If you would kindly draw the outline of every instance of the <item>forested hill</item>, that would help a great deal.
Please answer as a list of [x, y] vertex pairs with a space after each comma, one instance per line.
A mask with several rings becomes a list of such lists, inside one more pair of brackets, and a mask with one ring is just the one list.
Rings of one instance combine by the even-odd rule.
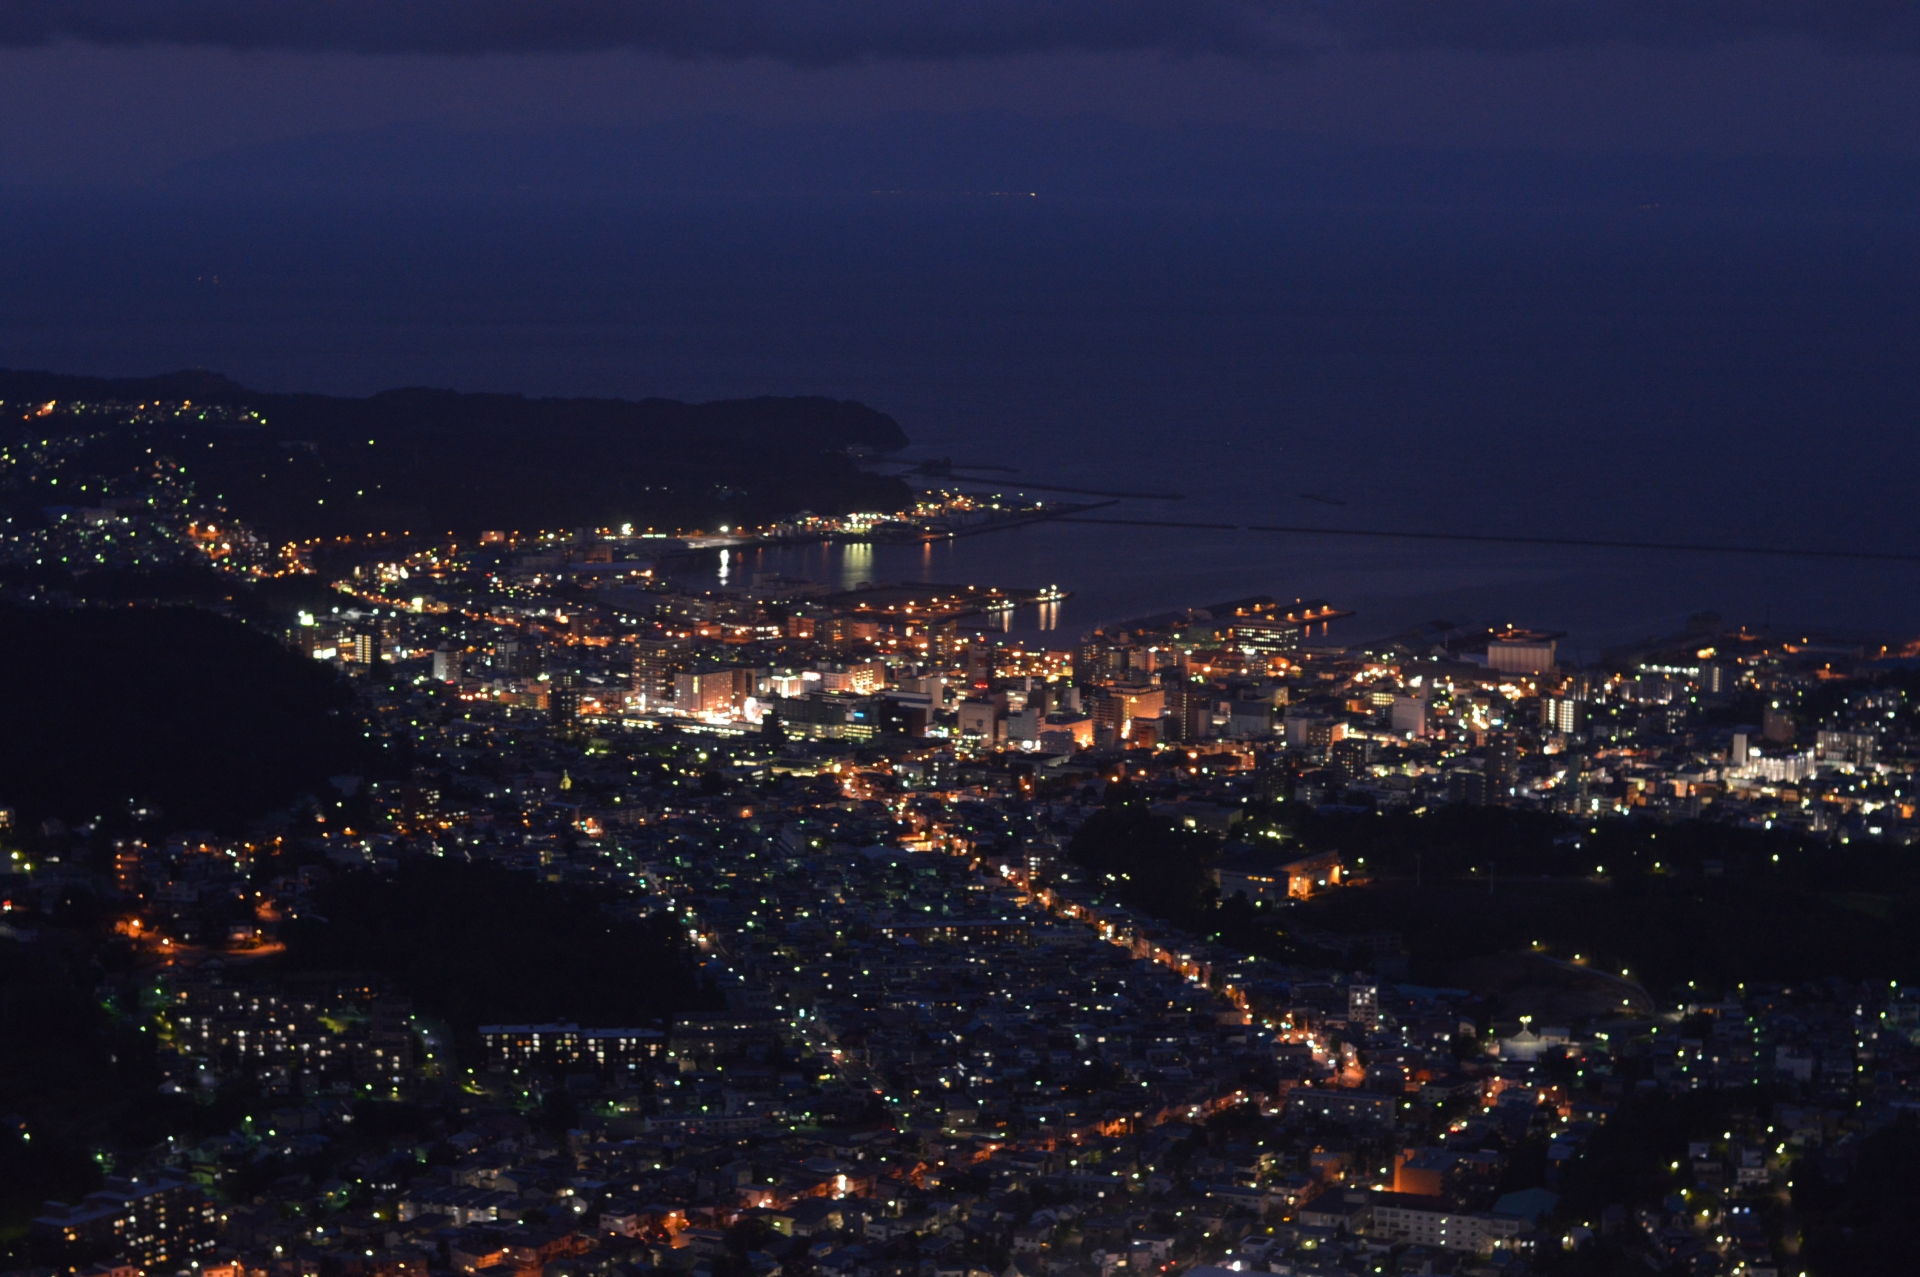
[[148, 808], [150, 828], [232, 830], [312, 793], [326, 793], [331, 775], [363, 773], [380, 758], [352, 714], [352, 698], [325, 666], [296, 656], [262, 632], [221, 616], [191, 608], [26, 608], [0, 604], [0, 666], [16, 673], [6, 697], [0, 697], [0, 806], [13, 807], [20, 828], [31, 829], [50, 816], [71, 825], [98, 818], [111, 830], [125, 825], [133, 808]]
[[[908, 441], [895, 419], [857, 402], [815, 397], [771, 397], [692, 404], [670, 400], [563, 399], [404, 388], [361, 398], [257, 392], [209, 372], [183, 372], [145, 379], [105, 379], [0, 369], [0, 419], [10, 440], [84, 431], [101, 436], [94, 448], [103, 472], [152, 446], [181, 461], [197, 491], [275, 539], [380, 531], [459, 532], [632, 524], [667, 529], [767, 522], [807, 509], [822, 513], [899, 508], [911, 495], [903, 483], [861, 471], [851, 454], [897, 450]], [[141, 450], [124, 449], [128, 433], [140, 436]]]

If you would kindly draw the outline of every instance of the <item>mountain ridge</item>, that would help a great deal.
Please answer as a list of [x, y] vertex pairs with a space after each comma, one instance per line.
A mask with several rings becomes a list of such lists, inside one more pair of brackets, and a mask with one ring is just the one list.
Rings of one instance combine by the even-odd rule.
[[[183, 461], [197, 492], [275, 540], [388, 531], [476, 532], [483, 529], [604, 526], [687, 527], [771, 522], [804, 510], [895, 509], [911, 496], [907, 484], [860, 470], [856, 457], [904, 448], [909, 439], [895, 419], [858, 401], [814, 396], [773, 396], [691, 403], [667, 399], [530, 398], [517, 394], [409, 386], [361, 397], [255, 391], [207, 369], [118, 378], [0, 369], [0, 421], [21, 413], [7, 433], [18, 439], [87, 430], [95, 433], [72, 463], [104, 472], [138, 467], [149, 453], [127, 447], [134, 436], [159, 453]], [[64, 495], [15, 480], [9, 503], [37, 509]]]

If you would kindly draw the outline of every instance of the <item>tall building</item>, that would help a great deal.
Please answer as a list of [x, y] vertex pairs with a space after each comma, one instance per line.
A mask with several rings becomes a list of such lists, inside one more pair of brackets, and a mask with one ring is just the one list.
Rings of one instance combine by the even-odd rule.
[[1357, 738], [1349, 738], [1331, 743], [1328, 748], [1328, 760], [1331, 768], [1342, 785], [1347, 784], [1367, 774], [1368, 757], [1371, 742]]
[[582, 697], [576, 675], [571, 672], [562, 672], [553, 675], [550, 681], [548, 706], [550, 719], [556, 734], [567, 735], [577, 730]]
[[137, 840], [124, 839], [114, 841], [114, 877], [116, 890], [124, 896], [133, 897], [139, 894], [141, 863], [145, 845]]
[[1870, 765], [1874, 762], [1876, 750], [1876, 739], [1871, 732], [1826, 730], [1816, 733], [1816, 748], [1820, 758], [1860, 765]]
[[674, 695], [675, 646], [671, 641], [641, 640], [636, 644], [633, 661], [631, 689], [644, 698], [642, 709], [654, 709], [672, 700]]
[[1181, 743], [1198, 742], [1208, 737], [1212, 723], [1212, 688], [1205, 684], [1174, 680], [1165, 689], [1165, 719], [1169, 740]]
[[1075, 646], [1072, 656], [1074, 682], [1083, 687], [1106, 685], [1123, 679], [1128, 673], [1130, 664], [1128, 650], [1108, 642], [1097, 639]]
[[1564, 735], [1576, 734], [1585, 729], [1587, 718], [1587, 707], [1585, 703], [1568, 696], [1544, 696], [1541, 701], [1541, 714], [1542, 724], [1548, 731]]
[[108, 1178], [102, 1189], [89, 1194], [75, 1206], [49, 1200], [44, 1214], [32, 1220], [33, 1235], [44, 1246], [78, 1256], [112, 1258], [142, 1269], [183, 1269], [197, 1257], [210, 1253], [216, 1241], [218, 1212], [196, 1183], [180, 1178], [138, 1175]]
[[1354, 984], [1348, 987], [1348, 1022], [1350, 1030], [1376, 1027], [1378, 1020], [1378, 987], [1373, 985]]
[[1518, 751], [1513, 741], [1506, 737], [1495, 737], [1487, 746], [1484, 773], [1485, 777], [1484, 802], [1494, 805], [1505, 805], [1512, 799], [1519, 780]]
[[991, 687], [993, 668], [991, 641], [983, 636], [977, 638], [966, 647], [964, 662], [966, 684], [972, 689], [981, 690]]
[[[1167, 712], [1168, 696], [1166, 689], [1131, 685], [1105, 687], [1088, 698], [1089, 709], [1096, 730], [1110, 730], [1116, 740], [1131, 738], [1134, 723], [1138, 720], [1158, 720]], [[1201, 739], [1195, 736], [1174, 739]]]
[[689, 714], [731, 715], [741, 711], [748, 699], [758, 694], [767, 672], [743, 666], [728, 666], [695, 672], [683, 671], [674, 674], [672, 703], [677, 712]]
[[957, 620], [946, 619], [929, 623], [926, 628], [929, 657], [938, 663], [945, 664], [950, 662], [956, 657], [965, 641], [960, 637]]
[[544, 662], [544, 654], [537, 643], [524, 643], [511, 639], [498, 641], [494, 650], [492, 663], [498, 674], [522, 677], [535, 677], [540, 673]]
[[1482, 806], [1487, 804], [1487, 780], [1482, 772], [1474, 769], [1462, 767], [1447, 772], [1448, 802], [1457, 805]]
[[432, 654], [432, 677], [437, 681], [451, 683], [458, 682], [461, 676], [461, 660], [459, 652], [443, 645]]

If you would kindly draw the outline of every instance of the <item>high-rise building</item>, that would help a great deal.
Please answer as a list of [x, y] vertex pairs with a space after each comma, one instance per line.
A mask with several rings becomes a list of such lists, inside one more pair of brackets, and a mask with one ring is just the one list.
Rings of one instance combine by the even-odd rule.
[[114, 875], [115, 889], [124, 896], [132, 897], [139, 895], [140, 875], [144, 844], [138, 840], [121, 839], [114, 842]]
[[1506, 805], [1512, 798], [1519, 779], [1518, 752], [1513, 740], [1505, 737], [1494, 737], [1487, 746], [1485, 762], [1484, 802], [1494, 805]]
[[1330, 767], [1341, 784], [1347, 784], [1367, 774], [1368, 757], [1370, 742], [1357, 738], [1348, 738], [1331, 743], [1328, 748], [1328, 759]]
[[196, 1257], [210, 1253], [217, 1239], [218, 1212], [197, 1184], [179, 1177], [139, 1175], [108, 1178], [101, 1190], [89, 1194], [77, 1205], [47, 1201], [45, 1213], [32, 1221], [33, 1234], [41, 1244], [55, 1250], [84, 1255], [105, 1255], [144, 1270], [186, 1268]]
[[1480, 770], [1462, 767], [1447, 772], [1448, 802], [1456, 805], [1483, 806], [1487, 803], [1487, 779]]
[[1587, 720], [1587, 705], [1569, 696], [1546, 696], [1541, 699], [1541, 723], [1548, 731], [1564, 735], [1572, 735], [1584, 730]]
[[497, 674], [520, 677], [537, 677], [544, 665], [544, 654], [539, 644], [504, 638], [495, 644], [491, 662]]
[[1860, 765], [1871, 765], [1874, 761], [1876, 750], [1876, 739], [1871, 732], [1826, 730], [1817, 733], [1816, 744], [1818, 756], [1824, 759]]
[[461, 676], [461, 657], [459, 652], [443, 645], [432, 654], [432, 677], [437, 681], [451, 683], [458, 682]]
[[1367, 984], [1355, 984], [1348, 987], [1348, 1029], [1363, 1029], [1375, 1027], [1378, 1021], [1378, 986]]
[[943, 665], [952, 661], [960, 651], [965, 640], [960, 637], [957, 620], [946, 619], [927, 624], [926, 631], [928, 642], [928, 654], [931, 659]]
[[643, 698], [643, 709], [655, 709], [673, 699], [675, 685], [676, 649], [671, 641], [641, 640], [635, 645], [632, 671], [631, 688]]
[[1103, 688], [1088, 698], [1089, 709], [1096, 730], [1111, 730], [1116, 741], [1131, 738], [1133, 722], [1140, 719], [1156, 720], [1162, 717], [1168, 704], [1166, 691], [1161, 688], [1136, 685], [1122, 685]]
[[983, 636], [977, 638], [966, 647], [964, 664], [966, 684], [977, 692], [990, 687], [993, 670], [991, 641]]
[[552, 676], [549, 684], [548, 707], [551, 724], [558, 735], [569, 735], [577, 729], [582, 697], [576, 675], [571, 672], [561, 672]]
[[[781, 680], [772, 678], [770, 672], [743, 666], [729, 666], [695, 671], [682, 671], [673, 675], [673, 705], [676, 711], [689, 714], [732, 715], [744, 709], [747, 700], [765, 691], [768, 696], [778, 694]], [[814, 681], [810, 686], [819, 687]]]
[[1081, 686], [1101, 686], [1122, 680], [1128, 675], [1131, 663], [1128, 649], [1096, 638], [1092, 641], [1078, 645], [1072, 652], [1074, 682]]
[[1165, 720], [1168, 739], [1180, 743], [1191, 743], [1206, 739], [1212, 726], [1212, 690], [1209, 685], [1175, 679], [1165, 689]]

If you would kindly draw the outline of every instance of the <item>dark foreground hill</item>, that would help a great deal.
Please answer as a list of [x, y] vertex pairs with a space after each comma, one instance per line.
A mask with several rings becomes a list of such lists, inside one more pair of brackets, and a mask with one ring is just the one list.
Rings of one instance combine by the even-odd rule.
[[[902, 448], [908, 441], [895, 419], [859, 403], [816, 397], [761, 398], [692, 404], [669, 400], [549, 399], [404, 388], [361, 398], [256, 392], [211, 372], [184, 372], [143, 379], [107, 379], [0, 370], [5, 436], [21, 438], [109, 427], [92, 447], [101, 473], [113, 473], [155, 452], [181, 461], [195, 490], [274, 539], [382, 531], [428, 533], [634, 525], [664, 529], [764, 523], [804, 510], [826, 513], [899, 508], [910, 494], [903, 482], [861, 471], [853, 456]], [[192, 403], [194, 411], [138, 415], [138, 405]]]
[[96, 817], [123, 823], [133, 807], [157, 808], [165, 827], [230, 829], [326, 787], [328, 776], [356, 770], [364, 744], [346, 692], [330, 671], [290, 653], [260, 632], [221, 616], [187, 608], [47, 609], [0, 606], [0, 667], [12, 672], [10, 691], [0, 699], [0, 805], [12, 806], [29, 829], [50, 816], [71, 824]]
[[599, 889], [538, 883], [490, 864], [416, 857], [388, 876], [344, 874], [317, 894], [313, 911], [282, 929], [288, 948], [281, 967], [288, 972], [350, 973], [375, 977], [407, 992], [424, 1012], [451, 1023], [469, 1055], [482, 1022], [572, 1021], [592, 1026], [644, 1026], [708, 1007], [712, 1000], [697, 986], [679, 926], [667, 913], [638, 918], [602, 909], [613, 898]]

